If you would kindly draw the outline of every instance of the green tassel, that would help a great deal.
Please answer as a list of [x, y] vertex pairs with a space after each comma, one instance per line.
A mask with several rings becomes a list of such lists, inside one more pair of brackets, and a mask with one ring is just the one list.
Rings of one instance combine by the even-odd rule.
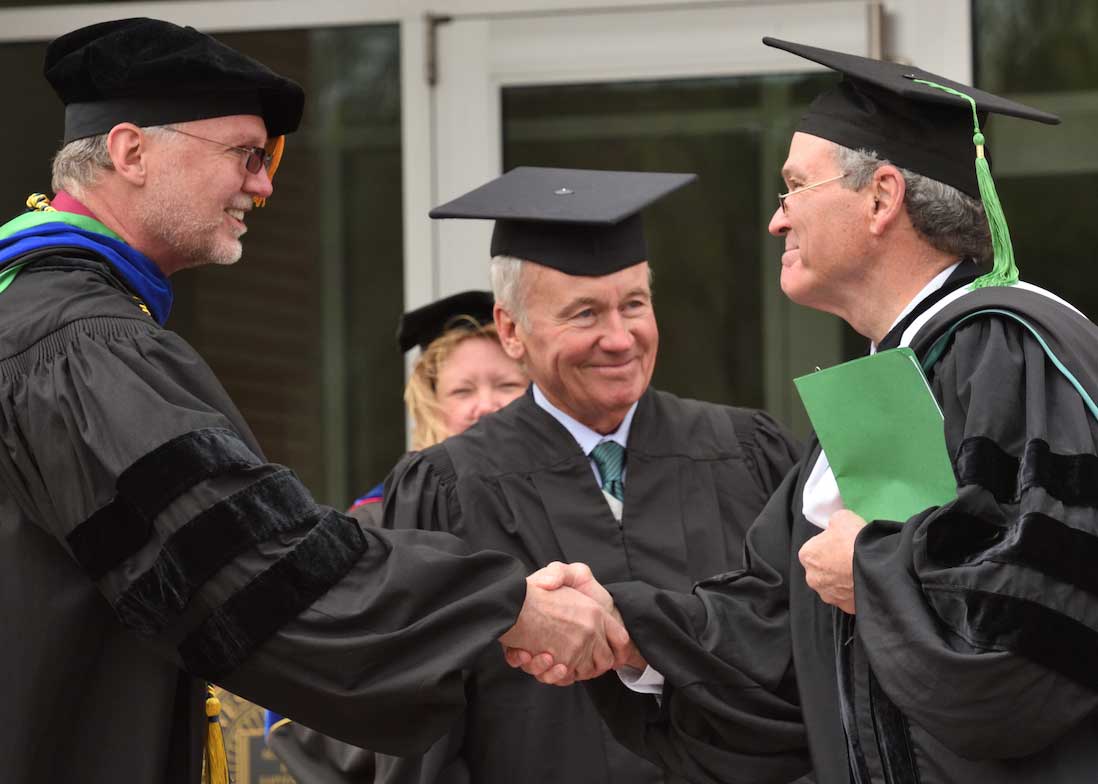
[[1019, 276], [1008, 226], [987, 161], [983, 153], [983, 135], [978, 132], [973, 136], [978, 152], [976, 163], [977, 177], [982, 200], [989, 225], [993, 248], [994, 265], [991, 271], [973, 282], [973, 289], [991, 286], [1009, 286], [1018, 282]]
[[975, 280], [972, 285], [973, 289], [992, 286], [1009, 286], [1018, 282], [1019, 276], [1007, 223], [988, 163], [984, 155], [984, 137], [980, 130], [975, 99], [970, 96], [954, 89], [925, 80], [915, 79], [914, 81], [967, 100], [971, 107], [974, 124], [973, 142], [976, 148], [975, 164], [979, 189], [991, 235], [994, 263], [991, 271]]

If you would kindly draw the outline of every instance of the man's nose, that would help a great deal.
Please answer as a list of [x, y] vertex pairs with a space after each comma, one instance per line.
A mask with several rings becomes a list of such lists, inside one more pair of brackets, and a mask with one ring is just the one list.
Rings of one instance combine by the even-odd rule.
[[273, 184], [265, 166], [260, 168], [259, 172], [255, 173], [248, 172], [243, 190], [254, 197], [265, 199], [270, 197], [273, 192]]
[[614, 311], [608, 316], [603, 333], [600, 339], [600, 347], [604, 350], [610, 352], [618, 352], [625, 351], [632, 347], [635, 339], [620, 313]]
[[780, 205], [775, 210], [768, 224], [768, 231], [772, 236], [780, 237], [790, 230], [790, 226], [787, 215]]

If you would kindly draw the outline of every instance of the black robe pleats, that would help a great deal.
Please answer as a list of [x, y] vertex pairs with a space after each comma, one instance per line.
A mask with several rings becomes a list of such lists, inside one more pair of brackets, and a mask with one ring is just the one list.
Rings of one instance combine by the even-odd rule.
[[[640, 400], [628, 439], [623, 517], [619, 525], [598, 486], [588, 460], [571, 435], [527, 394], [462, 434], [424, 452], [404, 458], [385, 486], [385, 524], [390, 527], [440, 530], [457, 534], [474, 548], [511, 553], [531, 571], [553, 560], [587, 562], [601, 581], [638, 580], [684, 592], [700, 577], [740, 565], [744, 530], [795, 461], [798, 449], [781, 428], [763, 413], [687, 400], [650, 389]], [[476, 782], [480, 784], [572, 782], [634, 784], [666, 780], [659, 769], [615, 743], [582, 687], [548, 688], [506, 665], [499, 650], [486, 651], [468, 673], [465, 685], [467, 704], [460, 723], [426, 755], [411, 758], [377, 757], [378, 782]], [[416, 706], [394, 713], [394, 720], [413, 723], [423, 712]]]
[[[402, 754], [423, 750], [461, 715], [465, 699], [462, 673], [513, 624], [525, 596], [524, 570], [514, 559], [497, 553], [475, 553], [453, 536], [418, 531], [378, 531], [316, 503], [291, 470], [269, 463], [223, 388], [191, 346], [144, 314], [105, 262], [57, 251], [28, 265], [0, 297], [0, 579], [6, 684], [0, 706], [0, 777], [12, 782], [163, 782], [198, 783], [205, 735], [204, 680], [213, 680], [245, 698], [355, 743]], [[402, 721], [400, 711], [415, 712], [414, 720]]]

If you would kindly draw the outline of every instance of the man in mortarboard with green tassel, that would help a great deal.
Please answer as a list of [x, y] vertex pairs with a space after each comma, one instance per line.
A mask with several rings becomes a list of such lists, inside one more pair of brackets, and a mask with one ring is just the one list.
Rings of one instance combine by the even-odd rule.
[[[793, 137], [782, 173], [786, 186], [768, 229], [785, 241], [780, 273], [782, 290], [795, 302], [837, 315], [871, 341], [871, 351], [910, 346], [944, 415], [945, 440], [957, 482], [956, 499], [900, 520], [864, 520], [845, 508], [826, 454], [815, 442], [748, 533], [746, 570], [711, 578], [685, 596], [638, 583], [608, 585], [609, 596], [588, 581], [583, 590], [607, 603], [611, 596], [649, 670], [664, 677], [658, 700], [603, 679], [593, 683], [605, 716], [619, 737], [636, 750], [691, 781], [754, 784], [785, 781], [811, 768], [818, 784], [1072, 784], [1098, 780], [1098, 364], [1098, 328], [1053, 293], [1019, 282], [1007, 227], [990, 175], [982, 126], [990, 112], [1055, 124], [1053, 116], [914, 68], [767, 38], [763, 42], [840, 71], [846, 77], [814, 102]], [[561, 675], [543, 658], [512, 650], [510, 661], [550, 683]]]

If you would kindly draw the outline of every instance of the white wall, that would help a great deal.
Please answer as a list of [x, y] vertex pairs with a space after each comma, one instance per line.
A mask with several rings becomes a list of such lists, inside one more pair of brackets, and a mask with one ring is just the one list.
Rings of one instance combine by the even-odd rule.
[[883, 0], [885, 55], [891, 59], [913, 63], [924, 69], [970, 85], [972, 76], [971, 0]]

